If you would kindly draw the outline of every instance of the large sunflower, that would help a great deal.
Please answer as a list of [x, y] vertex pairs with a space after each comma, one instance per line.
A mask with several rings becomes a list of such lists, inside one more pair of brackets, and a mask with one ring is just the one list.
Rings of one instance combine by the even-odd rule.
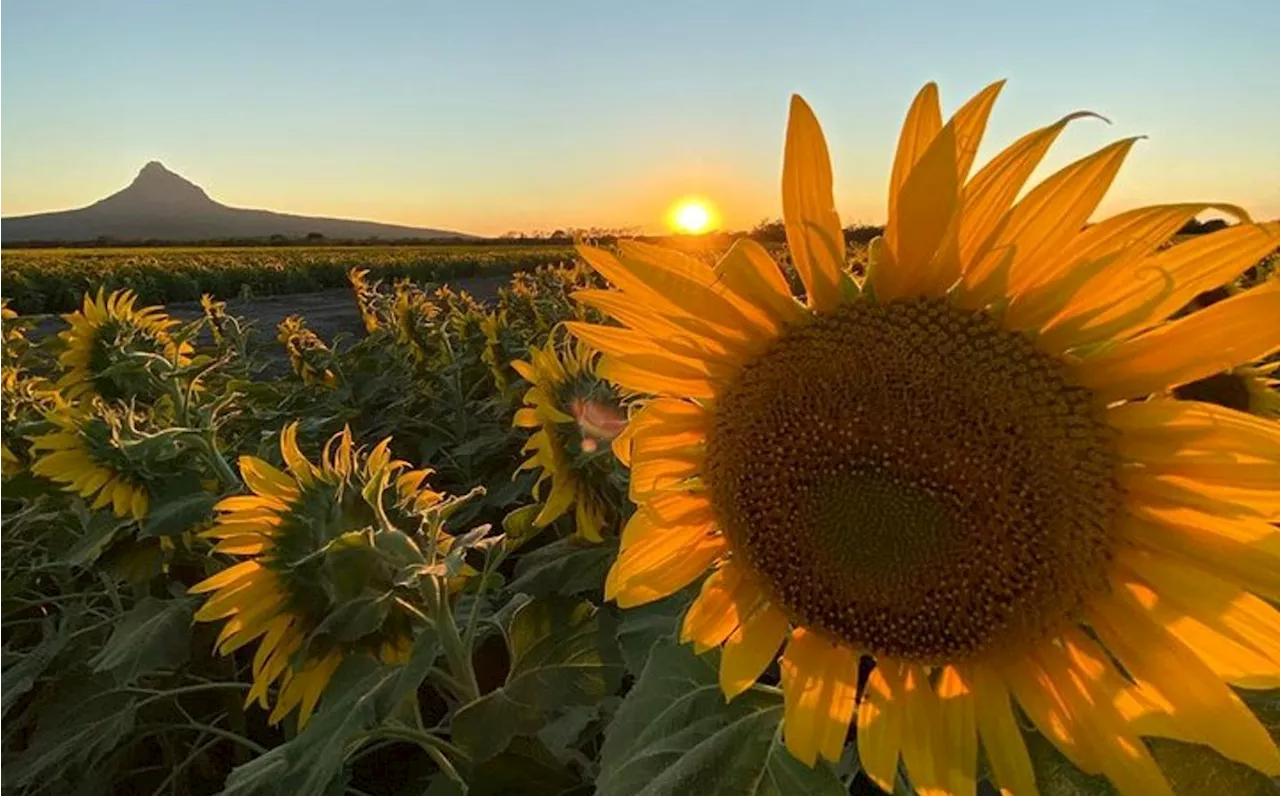
[[94, 298], [86, 294], [80, 311], [63, 316], [71, 327], [59, 333], [66, 347], [58, 359], [65, 371], [57, 386], [68, 398], [77, 399], [88, 393], [96, 393], [109, 401], [139, 395], [142, 388], [136, 371], [129, 368], [126, 359], [129, 355], [141, 353], [160, 355], [174, 365], [183, 366], [189, 363], [193, 349], [187, 342], [174, 339], [170, 333], [177, 323], [158, 307], [135, 308], [136, 296], [130, 291], [114, 291], [107, 295], [101, 287]]
[[531, 385], [524, 398], [526, 405], [515, 413], [514, 426], [536, 430], [522, 450], [532, 454], [519, 469], [541, 469], [534, 493], [549, 479], [552, 485], [534, 522], [535, 527], [544, 527], [574, 508], [576, 533], [590, 541], [600, 541], [605, 524], [620, 520], [625, 484], [615, 462], [625, 458], [625, 416], [615, 391], [596, 374], [597, 353], [580, 344], [566, 345], [560, 354], [553, 339], [545, 347], [530, 346], [530, 361], [514, 361], [511, 366]]
[[[281, 431], [280, 447], [287, 473], [252, 455], [240, 458], [240, 472], [253, 494], [226, 498], [216, 506], [220, 516], [205, 536], [220, 540], [214, 551], [246, 559], [190, 588], [192, 593], [215, 592], [195, 616], [200, 621], [228, 620], [217, 641], [218, 652], [226, 655], [260, 638], [252, 666], [254, 683], [246, 701], [267, 707], [269, 686], [279, 680], [280, 689], [268, 721], [274, 724], [300, 706], [299, 725], [305, 725], [335, 670], [347, 654], [368, 654], [389, 663], [405, 660], [412, 640], [412, 594], [398, 595], [394, 579], [399, 566], [424, 561], [414, 541], [383, 523], [418, 528], [418, 517], [441, 502], [443, 495], [424, 486], [431, 470], [410, 470], [405, 462], [391, 460], [388, 438], [367, 453], [354, 448], [349, 429], [330, 439], [316, 465], [298, 451], [296, 422]], [[437, 539], [438, 549], [448, 550], [450, 538]]]
[[129, 459], [117, 442], [118, 429], [114, 429], [101, 417], [63, 403], [48, 413], [47, 417], [57, 428], [55, 432], [31, 438], [31, 450], [35, 460], [30, 469], [33, 473], [63, 484], [67, 491], [75, 492], [87, 500], [92, 499], [91, 508], [96, 509], [110, 507], [116, 516], [141, 520], [146, 516], [149, 505], [149, 494], [143, 479], [131, 468]]
[[[607, 582], [607, 595], [627, 607], [669, 595], [711, 570], [683, 623], [683, 637], [703, 649], [721, 646], [721, 684], [729, 698], [751, 686], [780, 650], [786, 746], [805, 763], [839, 757], [856, 710], [861, 765], [876, 783], [891, 790], [900, 758], [915, 788], [928, 793], [973, 794], [980, 741], [999, 787], [1017, 795], [1037, 790], [1014, 704], [1082, 770], [1106, 775], [1126, 794], [1170, 792], [1140, 735], [1161, 735], [1202, 743], [1269, 774], [1280, 774], [1280, 757], [1266, 730], [1231, 689], [1280, 686], [1280, 614], [1264, 600], [1280, 596], [1280, 446], [1280, 425], [1215, 406], [1154, 395], [1280, 348], [1280, 284], [1265, 285], [1173, 322], [1167, 318], [1206, 288], [1232, 279], [1280, 244], [1280, 224], [1248, 223], [1161, 249], [1179, 228], [1209, 204], [1150, 206], [1087, 224], [1134, 141], [1121, 141], [1067, 166], [1014, 200], [1070, 116], [1024, 136], [969, 176], [999, 83], [981, 92], [943, 124], [934, 85], [922, 89], [908, 115], [892, 170], [887, 228], [872, 248], [866, 285], [848, 276], [825, 139], [809, 106], [793, 97], [783, 165], [782, 198], [789, 247], [808, 297], [798, 304], [768, 253], [750, 240], [738, 241], [713, 268], [654, 245], [622, 243], [619, 256], [585, 247], [581, 255], [619, 289], [577, 295], [626, 327], [569, 324], [574, 334], [605, 353], [599, 372], [627, 389], [657, 395], [632, 421], [632, 494], [639, 504]], [[857, 705], [858, 663], [864, 653], [876, 661]]]

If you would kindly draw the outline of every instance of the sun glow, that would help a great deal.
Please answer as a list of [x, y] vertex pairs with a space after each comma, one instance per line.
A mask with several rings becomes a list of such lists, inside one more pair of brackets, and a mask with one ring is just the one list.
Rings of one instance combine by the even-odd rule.
[[713, 208], [707, 201], [700, 198], [686, 198], [674, 204], [668, 214], [668, 224], [674, 231], [690, 234], [697, 234], [705, 232], [711, 229], [715, 222], [715, 214]]

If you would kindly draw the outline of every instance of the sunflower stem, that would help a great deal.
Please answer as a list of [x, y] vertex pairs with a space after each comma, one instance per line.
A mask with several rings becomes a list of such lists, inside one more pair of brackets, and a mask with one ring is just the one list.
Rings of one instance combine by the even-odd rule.
[[469, 649], [463, 645], [447, 596], [447, 587], [442, 579], [435, 579], [439, 594], [437, 602], [436, 623], [446, 658], [449, 664], [450, 672], [457, 679], [463, 688], [468, 702], [478, 699], [481, 695]]

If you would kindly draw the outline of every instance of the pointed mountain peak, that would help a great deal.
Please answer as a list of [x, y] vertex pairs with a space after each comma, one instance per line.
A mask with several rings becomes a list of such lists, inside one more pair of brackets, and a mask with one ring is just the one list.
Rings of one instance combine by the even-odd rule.
[[160, 161], [149, 161], [138, 173], [129, 186], [100, 202], [124, 206], [132, 205], [190, 207], [215, 204], [200, 187], [168, 169]]

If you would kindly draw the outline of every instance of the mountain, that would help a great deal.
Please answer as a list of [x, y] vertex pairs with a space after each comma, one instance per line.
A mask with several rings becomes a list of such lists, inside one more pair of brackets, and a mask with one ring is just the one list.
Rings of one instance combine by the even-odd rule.
[[473, 238], [477, 236], [445, 230], [401, 226], [365, 221], [303, 216], [262, 210], [229, 207], [211, 199], [202, 188], [165, 168], [160, 162], [147, 163], [128, 187], [84, 208], [0, 219], [0, 236], [5, 242], [32, 241], [84, 242], [106, 237], [121, 240], [146, 240], [182, 241], [271, 237], [277, 235], [298, 239], [316, 233], [332, 239]]

